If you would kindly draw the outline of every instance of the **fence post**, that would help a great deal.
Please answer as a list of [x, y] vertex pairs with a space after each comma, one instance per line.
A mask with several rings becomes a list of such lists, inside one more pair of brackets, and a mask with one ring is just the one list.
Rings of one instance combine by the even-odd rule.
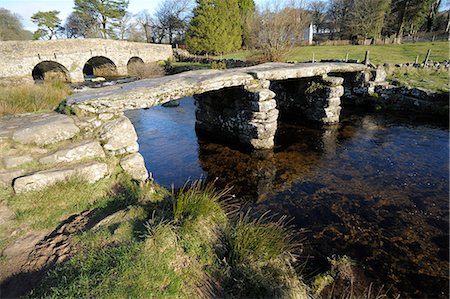
[[369, 61], [369, 57], [370, 51], [368, 50], [366, 50], [365, 56], [364, 63], [366, 66], [370, 63]]
[[347, 52], [346, 55], [345, 62], [348, 62], [349, 54], [349, 52]]
[[315, 54], [316, 53], [312, 52], [312, 63], [316, 62], [315, 61]]
[[417, 55], [415, 60], [415, 64], [418, 64], [419, 59], [419, 55]]
[[428, 49], [425, 60], [424, 61], [424, 62], [425, 67], [428, 63], [431, 52], [431, 49]]

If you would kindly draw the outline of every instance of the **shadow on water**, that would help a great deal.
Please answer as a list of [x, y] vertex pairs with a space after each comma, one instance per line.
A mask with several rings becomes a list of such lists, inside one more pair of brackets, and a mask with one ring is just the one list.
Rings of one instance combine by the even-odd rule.
[[313, 257], [309, 263], [309, 271], [323, 270], [327, 265], [327, 258], [334, 254], [347, 255], [364, 265], [367, 273], [373, 280], [390, 288], [393, 294], [416, 297], [448, 297], [448, 185], [449, 149], [448, 124], [438, 124], [428, 121], [387, 115], [351, 113], [344, 114], [338, 127], [315, 128], [294, 124], [280, 124], [276, 135], [276, 147], [270, 151], [249, 153], [211, 140], [195, 133], [195, 108], [192, 98], [187, 98], [174, 108], [157, 107], [127, 113], [134, 124], [139, 137], [140, 150], [145, 159], [147, 168], [152, 171], [156, 181], [166, 187], [181, 187], [188, 177], [194, 179], [201, 177], [217, 181], [218, 187], [233, 186], [233, 192], [257, 210], [266, 210], [294, 217], [297, 226], [308, 230], [309, 255]]

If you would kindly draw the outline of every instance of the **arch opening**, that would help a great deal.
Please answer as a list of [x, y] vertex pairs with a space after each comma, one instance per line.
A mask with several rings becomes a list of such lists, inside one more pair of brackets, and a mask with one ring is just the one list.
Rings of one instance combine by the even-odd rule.
[[42, 61], [35, 66], [32, 71], [32, 76], [34, 81], [56, 81], [71, 82], [70, 76], [69, 72], [66, 67], [59, 63], [54, 61]]
[[134, 56], [129, 59], [127, 65], [127, 71], [129, 76], [131, 76], [140, 77], [140, 75], [145, 68], [145, 64], [143, 60], [139, 57]]
[[117, 67], [112, 60], [106, 57], [102, 56], [96, 56], [89, 59], [86, 63], [83, 68], [83, 73], [84, 77], [114, 77], [118, 75]]

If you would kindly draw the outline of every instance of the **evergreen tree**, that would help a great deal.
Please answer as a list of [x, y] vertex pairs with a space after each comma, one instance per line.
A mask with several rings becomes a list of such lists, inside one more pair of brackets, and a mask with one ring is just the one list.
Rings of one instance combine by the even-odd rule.
[[238, 2], [241, 18], [242, 41], [242, 46], [247, 46], [250, 44], [251, 28], [252, 20], [254, 15], [255, 9], [255, 4], [253, 0], [238, 0]]
[[242, 43], [242, 30], [240, 12], [237, 0], [197, 0], [197, 5], [194, 11], [194, 15], [191, 21], [186, 42], [190, 51], [199, 54], [216, 54], [229, 52], [238, 49]]
[[31, 22], [38, 24], [38, 30], [34, 33], [33, 37], [36, 39], [45, 38], [51, 39], [56, 36], [56, 33], [59, 28], [61, 28], [61, 19], [58, 17], [59, 11], [39, 11], [31, 16]]
[[124, 17], [128, 7], [129, 1], [127, 0], [75, 0], [75, 8], [74, 6], [75, 13], [79, 15], [88, 24], [94, 21], [97, 25], [100, 32], [102, 38], [108, 38], [108, 36], [115, 36], [113, 30], [114, 28], [118, 26], [120, 20]]
[[391, 22], [390, 27], [394, 27], [396, 32], [397, 37], [402, 37], [406, 33], [411, 34], [415, 34], [420, 28], [424, 23], [429, 13], [432, 8], [432, 4], [435, 0], [392, 0], [392, 14], [390, 18]]

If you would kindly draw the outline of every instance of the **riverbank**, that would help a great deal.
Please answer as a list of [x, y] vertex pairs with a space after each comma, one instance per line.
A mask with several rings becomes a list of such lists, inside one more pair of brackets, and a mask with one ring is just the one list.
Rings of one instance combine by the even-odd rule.
[[[170, 192], [150, 182], [139, 185], [121, 172], [112, 175], [108, 180], [93, 185], [79, 180], [71, 180], [40, 192], [19, 196], [15, 195], [9, 190], [2, 190], [2, 206], [6, 206], [17, 216], [0, 225], [16, 232], [14, 243], [2, 234], [2, 243], [13, 244], [17, 250], [22, 243], [22, 256], [4, 255], [12, 250], [11, 244], [3, 250], [3, 257], [0, 263], [2, 296], [13, 297], [25, 295], [32, 298], [63, 297], [97, 297], [101, 298], [120, 297], [235, 297], [239, 298], [260, 297], [307, 298], [309, 293], [319, 294], [330, 287], [334, 279], [341, 279], [341, 286], [349, 286], [350, 281], [339, 273], [345, 268], [352, 273], [352, 264], [344, 259], [333, 266], [330, 272], [313, 279], [309, 287], [297, 269], [305, 262], [300, 256], [302, 251], [301, 236], [288, 225], [284, 217], [274, 217], [266, 213], [258, 216], [239, 208], [238, 202], [225, 191], [216, 191], [213, 186], [196, 182], [175, 192]], [[37, 238], [36, 245], [24, 244], [25, 237], [16, 231], [28, 228], [27, 235], [40, 230], [41, 239]], [[363, 293], [368, 291], [359, 284], [356, 290]], [[342, 294], [351, 294], [345, 287]]]

